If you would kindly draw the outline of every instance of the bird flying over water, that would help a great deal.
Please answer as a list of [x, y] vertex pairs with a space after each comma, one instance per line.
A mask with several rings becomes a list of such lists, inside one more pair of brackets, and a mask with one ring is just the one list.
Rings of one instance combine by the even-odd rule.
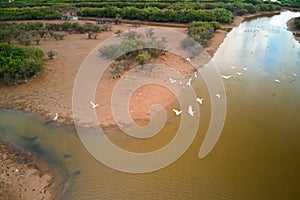
[[242, 75], [244, 73], [241, 72], [237, 72], [237, 75]]
[[293, 72], [293, 74], [292, 72], [293, 76], [297, 77], [298, 75], [297, 74]]
[[274, 79], [275, 82], [280, 83], [281, 81], [277, 79]]
[[196, 100], [199, 104], [203, 104], [203, 102], [204, 98], [197, 98]]
[[182, 110], [178, 111], [180, 110], [173, 109], [173, 113], [174, 111], [177, 116], [181, 114], [182, 112]]
[[230, 78], [231, 76], [232, 75], [225, 76], [227, 75], [222, 75], [220, 76], [226, 80]]
[[246, 67], [241, 68], [246, 71], [247, 70], [249, 69]]
[[98, 105], [98, 104], [93, 103], [95, 102], [90, 101], [90, 105], [91, 104], [93, 109], [94, 109], [99, 106]]
[[192, 110], [192, 106], [190, 105], [189, 104], [188, 110], [188, 114], [192, 116], [194, 116], [195, 111]]

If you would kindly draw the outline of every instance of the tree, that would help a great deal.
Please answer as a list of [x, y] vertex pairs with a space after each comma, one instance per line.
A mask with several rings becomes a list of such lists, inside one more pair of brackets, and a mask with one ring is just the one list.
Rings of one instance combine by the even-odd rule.
[[93, 37], [93, 39], [97, 39], [97, 38], [99, 35], [98, 34], [94, 34]]
[[111, 79], [115, 79], [116, 78], [121, 77], [121, 74], [124, 69], [124, 68], [120, 62], [116, 62], [112, 64], [111, 68], [112, 68], [110, 72], [111, 72]]
[[137, 57], [136, 55], [136, 60], [139, 64], [143, 66], [145, 64], [149, 61], [150, 61], [151, 56], [147, 53], [143, 53], [139, 54]]
[[150, 60], [150, 58], [156, 58], [160, 55], [164, 53], [164, 43], [160, 40], [152, 39], [150, 40], [146, 38], [141, 38], [142, 34], [134, 31], [130, 31], [123, 34], [125, 38], [122, 42], [106, 46], [102, 46], [99, 50], [100, 55], [107, 58], [113, 58], [120, 62], [124, 70], [128, 70], [131, 64], [135, 61], [142, 65], [146, 62]]
[[47, 52], [47, 55], [49, 59], [53, 59], [57, 54], [58, 53], [53, 50], [51, 50]]
[[44, 29], [42, 29], [38, 31], [38, 33], [42, 39], [46, 34], [48, 32]]
[[43, 52], [37, 48], [29, 47], [23, 47], [15, 46], [7, 44], [0, 44], [0, 81], [8, 85], [12, 85], [24, 82], [29, 78], [33, 77], [37, 73], [42, 70], [43, 62], [42, 63]]
[[154, 28], [150, 28], [148, 29], [147, 29], [146, 33], [146, 37], [151, 38], [152, 38], [154, 34], [153, 29]]
[[63, 34], [54, 33], [53, 35], [56, 40], [56, 41], [61, 40], [63, 39], [65, 35]]
[[[205, 47], [209, 45], [209, 40], [213, 37], [214, 31], [218, 29], [220, 26], [217, 22], [211, 21], [213, 22], [206, 22], [196, 21], [198, 22], [193, 22], [188, 25], [188, 35], [196, 41], [200, 43], [201, 45]], [[188, 39], [185, 39], [188, 41], [183, 40], [181, 43], [181, 44], [186, 46], [187, 47], [192, 46], [189, 43]]]
[[119, 14], [117, 15], [116, 16], [114, 20], [114, 23], [117, 24], [121, 24], [122, 23], [122, 19]]
[[119, 29], [114, 33], [119, 37], [120, 37], [123, 31]]
[[233, 20], [233, 15], [230, 11], [220, 8], [215, 9], [213, 10], [214, 14], [216, 17], [216, 21], [222, 23], [231, 23]]
[[39, 45], [40, 41], [40, 37], [36, 37], [35, 39], [36, 45]]
[[185, 37], [180, 43], [181, 43], [182, 48], [185, 48], [183, 49], [194, 46], [196, 42], [195, 41], [195, 40], [189, 37]]
[[140, 38], [142, 35], [138, 33], [135, 31], [128, 31], [130, 32], [123, 33], [124, 38], [128, 40], [134, 40]]

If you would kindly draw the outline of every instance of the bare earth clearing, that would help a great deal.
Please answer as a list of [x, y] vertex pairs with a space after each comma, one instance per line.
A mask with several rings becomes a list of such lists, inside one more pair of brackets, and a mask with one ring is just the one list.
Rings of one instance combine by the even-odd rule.
[[[100, 42], [113, 35], [115, 31], [119, 29], [124, 31], [134, 29], [131, 25], [122, 24], [113, 26], [113, 31], [100, 33], [98, 39], [87, 40], [85, 34], [68, 34], [62, 41], [57, 41], [52, 38], [42, 39], [39, 45], [32, 45], [39, 48], [45, 52], [52, 50], [56, 51], [57, 55], [54, 60], [46, 60], [44, 65], [45, 69], [42, 73], [38, 74], [36, 79], [29, 80], [28, 83], [10, 87], [0, 86], [1, 97], [0, 102], [0, 108], [19, 110], [23, 110], [27, 112], [34, 112], [42, 114], [45, 118], [50, 120], [54, 118], [56, 111], [59, 115], [58, 122], [66, 124], [73, 124], [72, 107], [72, 93], [74, 81], [81, 64], [90, 51], [97, 46]], [[97, 109], [106, 117], [110, 112], [110, 105], [103, 96], [110, 96], [115, 80], [111, 82], [109, 71], [104, 76], [105, 78], [99, 87], [104, 86], [101, 90], [101, 99], [105, 99]], [[159, 59], [159, 63], [180, 68], [187, 72], [192, 73], [193, 69], [186, 61], [171, 54], [167, 54]], [[145, 107], [146, 109], [151, 102], [163, 102], [169, 101], [171, 96], [161, 87], [154, 86], [155, 90], [150, 87], [145, 87], [142, 93], [147, 94], [149, 90], [158, 92], [155, 94], [165, 94], [163, 95], [153, 95], [157, 99], [150, 100]], [[212, 41], [212, 46], [208, 49], [210, 53], [214, 53], [226, 35], [225, 31], [218, 31], [215, 38]], [[144, 107], [141, 103], [131, 101], [133, 105], [138, 105], [133, 113], [140, 117], [146, 113]], [[111, 122], [107, 123], [102, 118], [101, 123], [111, 125]], [[185, 33], [186, 29], [176, 29]], [[150, 96], [144, 96], [147, 98]], [[137, 112], [142, 112], [142, 114]]]

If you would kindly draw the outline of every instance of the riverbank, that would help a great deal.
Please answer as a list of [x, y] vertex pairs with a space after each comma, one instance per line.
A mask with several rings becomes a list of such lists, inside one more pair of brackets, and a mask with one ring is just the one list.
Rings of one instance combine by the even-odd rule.
[[[6, 109], [21, 110], [27, 112], [34, 112], [42, 115], [48, 120], [52, 120], [55, 116], [56, 112], [59, 116], [57, 122], [70, 125], [73, 125], [72, 104], [72, 94], [73, 86], [76, 76], [81, 64], [85, 58], [93, 48], [102, 41], [111, 36], [118, 30], [125, 31], [135, 29], [129, 24], [113, 25], [113, 31], [100, 33], [97, 40], [88, 40], [84, 34], [68, 34], [62, 41], [57, 41], [52, 38], [49, 38], [41, 40], [40, 45], [32, 45], [39, 48], [45, 52], [52, 50], [56, 51], [58, 56], [53, 60], [45, 60], [44, 71], [37, 76], [38, 78], [30, 80], [27, 84], [18, 85], [12, 87], [0, 86], [0, 91], [1, 95], [0, 102], [0, 108]], [[213, 56], [226, 37], [228, 31], [237, 26], [246, 19], [263, 15], [278, 13], [272, 12], [263, 12], [250, 15], [235, 17], [234, 22], [230, 24], [223, 24], [221, 30], [217, 30], [210, 42], [210, 46], [205, 49], [211, 56]], [[180, 69], [181, 63], [189, 67], [188, 63], [183, 60], [178, 63], [178, 59], [173, 55], [169, 55], [166, 57], [161, 57], [161, 60], [169, 59], [168, 64], [170, 66], [178, 66]], [[99, 106], [98, 108], [105, 117], [105, 108]], [[175, 29], [186, 34], [186, 28], [177, 28]], [[43, 21], [41, 22], [54, 23], [62, 22], [57, 20], [55, 21]], [[138, 112], [144, 112], [145, 109], [138, 109]], [[106, 89], [104, 92], [110, 93], [110, 89]], [[159, 94], [163, 93], [163, 90], [157, 92]], [[144, 115], [137, 112], [137, 116]], [[110, 123], [104, 122], [105, 125]], [[79, 23], [83, 23], [86, 21], [82, 21]], [[188, 67], [187, 71], [191, 71]]]
[[294, 25], [295, 18], [291, 18], [293, 19], [290, 19], [287, 23], [288, 30], [292, 32], [295, 38], [299, 43], [300, 41], [300, 30], [296, 29], [295, 24]]
[[50, 168], [50, 166], [40, 161], [34, 157], [31, 152], [24, 151], [23, 149], [20, 149], [9, 143], [0, 141], [0, 199], [3, 200], [18, 200], [16, 199], [25, 200], [33, 199], [40, 200], [49, 200], [54, 199], [55, 191], [57, 191], [59, 183], [59, 178], [55, 172]]
[[[10, 87], [4, 86], [0, 86], [0, 91], [1, 95], [0, 102], [0, 108], [6, 109], [21, 110], [27, 112], [32, 112], [41, 114], [47, 120], [53, 120], [56, 112], [59, 115], [57, 120], [58, 124], [64, 124], [73, 126], [72, 103], [72, 98], [73, 86], [76, 76], [81, 64], [85, 58], [99, 43], [112, 36], [118, 30], [124, 31], [129, 30], [134, 30], [133, 25], [124, 24], [113, 26], [113, 31], [100, 33], [96, 40], [86, 39], [85, 34], [68, 34], [62, 41], [57, 41], [53, 38], [49, 38], [41, 40], [40, 45], [33, 45], [45, 52], [52, 50], [58, 52], [54, 60], [45, 60], [44, 71], [36, 76], [39, 78], [29, 80], [28, 83]], [[174, 55], [168, 53], [159, 59], [161, 64], [165, 64], [181, 70], [183, 74], [186, 72], [192, 73], [191, 66], [187, 61]], [[105, 85], [102, 95], [107, 96], [106, 103], [100, 105], [97, 109], [106, 117], [110, 111], [109, 95], [104, 94], [111, 94], [113, 83], [110, 78], [109, 69], [105, 75], [106, 78], [101, 86]], [[106, 122], [104, 118], [102, 123], [110, 127], [114, 122], [110, 120]], [[143, 111], [143, 115], [145, 109], [137, 109], [137, 119]], [[161, 95], [155, 97], [168, 99], [169, 95]], [[187, 31], [183, 28], [175, 28], [182, 33]], [[164, 89], [160, 88], [158, 94], [164, 93]], [[146, 93], [150, 88], [146, 88], [142, 93]], [[56, 23], [59, 21], [46, 21]], [[135, 106], [139, 103], [132, 102]], [[189, 67], [182, 67], [181, 64]], [[88, 102], [87, 106], [90, 106]]]

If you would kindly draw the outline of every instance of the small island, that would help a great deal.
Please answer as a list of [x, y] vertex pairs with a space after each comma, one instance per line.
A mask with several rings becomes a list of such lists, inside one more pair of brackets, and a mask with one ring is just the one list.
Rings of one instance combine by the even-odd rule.
[[294, 18], [290, 19], [287, 23], [288, 28], [293, 34], [295, 38], [299, 43], [300, 41], [300, 17], [296, 18]]

